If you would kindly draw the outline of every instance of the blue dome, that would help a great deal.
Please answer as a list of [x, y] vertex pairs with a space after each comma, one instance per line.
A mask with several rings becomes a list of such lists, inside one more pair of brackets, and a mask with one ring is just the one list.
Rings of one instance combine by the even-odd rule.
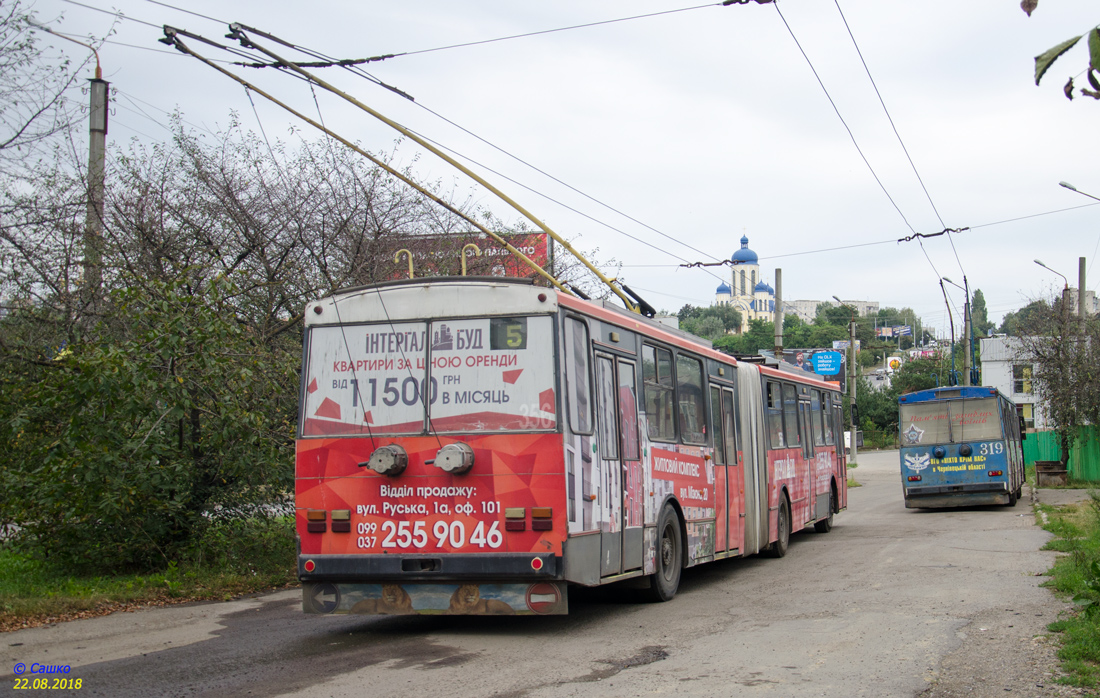
[[731, 259], [734, 263], [747, 264], [758, 264], [758, 255], [747, 247], [748, 241], [747, 235], [741, 238], [741, 248], [732, 255]]
[[728, 295], [732, 293], [731, 287], [723, 282], [717, 287], [716, 294], [720, 295], [724, 294]]
[[755, 292], [765, 292], [770, 294], [774, 294], [774, 290], [765, 282], [762, 280], [758, 282], [754, 289]]

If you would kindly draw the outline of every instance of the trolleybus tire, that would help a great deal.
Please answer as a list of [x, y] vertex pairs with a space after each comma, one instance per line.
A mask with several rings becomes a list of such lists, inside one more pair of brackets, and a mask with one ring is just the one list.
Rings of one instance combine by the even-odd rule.
[[781, 495], [779, 510], [777, 514], [777, 541], [771, 544], [767, 550], [770, 557], [780, 558], [786, 555], [789, 545], [789, 539], [791, 528], [791, 521], [790, 508], [785, 495]]
[[1018, 499], [1018, 495], [1016, 491], [1009, 492], [1008, 507], [1015, 507], [1017, 503]]
[[819, 533], [827, 533], [833, 528], [834, 513], [837, 507], [836, 506], [837, 495], [835, 487], [831, 487], [829, 510], [828, 516], [814, 524], [815, 531]]
[[665, 504], [659, 517], [656, 535], [656, 571], [650, 578], [649, 597], [651, 601], [660, 602], [671, 600], [676, 595], [682, 569], [684, 552], [681, 535], [679, 518], [672, 506]]

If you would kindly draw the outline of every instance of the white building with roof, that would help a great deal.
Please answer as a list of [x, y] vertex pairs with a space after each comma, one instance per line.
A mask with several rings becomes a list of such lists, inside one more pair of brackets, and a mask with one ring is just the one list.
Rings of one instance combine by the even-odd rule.
[[742, 317], [741, 332], [748, 330], [750, 320], [761, 319], [770, 322], [774, 322], [775, 298], [774, 289], [761, 277], [757, 254], [748, 247], [748, 236], [743, 236], [740, 241], [742, 247], [731, 256], [732, 267], [730, 283], [721, 283], [716, 290], [715, 304], [734, 305], [741, 313]]
[[1033, 365], [1022, 357], [1022, 344], [1020, 338], [1001, 336], [980, 339], [981, 373], [982, 385], [997, 388], [1006, 395], [1020, 408], [1028, 429], [1048, 429], [1046, 416], [1041, 408], [1039, 399], [1033, 381]]

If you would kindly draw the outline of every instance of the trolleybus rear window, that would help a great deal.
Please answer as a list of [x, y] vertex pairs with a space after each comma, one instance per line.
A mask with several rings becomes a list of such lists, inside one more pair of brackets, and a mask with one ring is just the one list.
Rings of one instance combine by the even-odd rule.
[[552, 320], [547, 316], [530, 317], [484, 318], [422, 322], [312, 327], [307, 342], [305, 388], [300, 423], [303, 436], [405, 434], [424, 433], [429, 427], [436, 432], [531, 430], [555, 429], [557, 423], [554, 383], [553, 342], [535, 339], [553, 337]]
[[900, 405], [900, 427], [903, 431], [915, 425], [913, 433], [917, 443], [929, 444], [998, 439], [1002, 438], [997, 398], [960, 400], [939, 400]]

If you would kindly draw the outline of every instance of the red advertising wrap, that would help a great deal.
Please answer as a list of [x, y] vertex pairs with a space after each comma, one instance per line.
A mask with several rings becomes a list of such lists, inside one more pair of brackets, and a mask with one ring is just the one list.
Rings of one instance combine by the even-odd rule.
[[[560, 554], [566, 530], [565, 483], [561, 467], [562, 449], [560, 436], [552, 433], [468, 438], [480, 473], [457, 479], [428, 464], [440, 448], [455, 439], [439, 440], [431, 436], [401, 439], [409, 455], [409, 465], [399, 482], [360, 466], [377, 447], [392, 443], [394, 439], [317, 439], [300, 442], [297, 460], [296, 496], [303, 554], [503, 552], [531, 552]], [[552, 507], [552, 530], [505, 531], [505, 510], [514, 507]], [[350, 530], [343, 537], [309, 532], [305, 518], [309, 509], [350, 511]], [[483, 471], [481, 463], [491, 465]]]

